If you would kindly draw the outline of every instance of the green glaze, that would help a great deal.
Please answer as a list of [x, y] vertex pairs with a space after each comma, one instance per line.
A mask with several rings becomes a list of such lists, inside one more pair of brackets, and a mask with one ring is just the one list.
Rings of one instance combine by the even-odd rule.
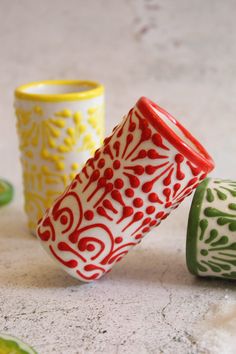
[[214, 196], [210, 188], [207, 188], [207, 193], [206, 197], [208, 201], [209, 202], [213, 202], [214, 200]]
[[227, 195], [218, 189], [216, 188], [213, 189], [216, 191], [217, 195], [218, 198], [222, 200], [223, 200], [227, 199]]
[[7, 204], [12, 200], [13, 196], [13, 186], [8, 182], [2, 179], [0, 179], [0, 206], [6, 205]]
[[234, 203], [230, 203], [228, 206], [228, 208], [232, 210], [236, 210], [236, 204]]
[[[187, 266], [189, 270], [192, 274], [198, 274], [197, 270], [199, 267], [196, 256], [196, 249], [197, 245], [196, 245], [198, 233], [198, 228], [200, 220], [199, 219], [200, 212], [202, 203], [206, 188], [209, 182], [209, 178], [205, 178], [207, 179], [203, 180], [196, 190], [193, 199], [189, 214], [187, 231], [186, 252], [186, 258]], [[206, 268], [200, 265], [200, 269], [201, 267], [203, 272]], [[205, 229], [201, 228], [201, 231]]]
[[33, 349], [21, 341], [19, 339], [12, 336], [7, 335], [3, 334], [0, 334], [0, 354], [37, 354]]
[[199, 238], [200, 238], [201, 241], [203, 239], [203, 235], [204, 235], [206, 228], [207, 230], [208, 224], [208, 220], [206, 219], [202, 219], [201, 221], [200, 219], [199, 226], [201, 230], [201, 233]]
[[236, 279], [236, 182], [227, 180], [214, 180], [208, 178], [201, 183], [195, 192], [190, 211], [188, 223], [186, 255], [188, 270], [194, 274], [204, 276], [220, 277], [232, 279]]

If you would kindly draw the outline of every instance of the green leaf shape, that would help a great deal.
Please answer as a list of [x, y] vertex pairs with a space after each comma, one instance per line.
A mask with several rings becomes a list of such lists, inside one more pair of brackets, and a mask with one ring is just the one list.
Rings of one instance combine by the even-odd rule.
[[203, 219], [199, 222], [199, 226], [201, 230], [201, 235], [200, 233], [199, 239], [202, 240], [204, 236], [205, 230], [207, 229], [208, 225], [208, 221], [207, 219]]
[[227, 236], [221, 236], [223, 237], [219, 237], [221, 238], [215, 242], [212, 243], [211, 246], [212, 247], [224, 245], [228, 243], [229, 239]]
[[219, 252], [219, 255], [223, 255], [224, 256], [236, 258], [236, 254], [232, 254], [223, 252]]
[[202, 272], [207, 272], [208, 269], [199, 263], [195, 264], [197, 265], [197, 269], [201, 271]]
[[212, 265], [212, 262], [208, 261], [209, 262], [205, 261], [202, 261], [202, 263], [207, 265], [213, 272], [219, 273], [221, 272], [221, 268], [217, 266], [216, 267], [213, 263]]
[[209, 252], [207, 251], [209, 250], [203, 249], [200, 251], [201, 255], [206, 256], [207, 256]]
[[234, 266], [236, 266], [236, 260], [232, 260], [223, 258], [223, 259], [219, 257], [213, 256], [212, 259], [213, 259], [224, 262], [228, 263]]
[[236, 204], [234, 203], [230, 203], [228, 206], [229, 209], [232, 210], [236, 211]]
[[204, 215], [208, 217], [236, 217], [236, 215], [223, 212], [220, 210], [216, 208], [210, 207], [208, 207], [204, 209]]
[[213, 265], [218, 267], [222, 270], [225, 270], [226, 271], [231, 269], [231, 266], [227, 264], [223, 264], [218, 262], [210, 261], [208, 262], [212, 264], [213, 264]]
[[212, 242], [218, 235], [218, 231], [216, 229], [212, 229], [210, 232], [210, 236], [205, 240], [205, 244], [208, 244]]
[[223, 189], [227, 191], [234, 197], [236, 197], [236, 191], [232, 189], [221, 186], [221, 189]]
[[226, 200], [227, 199], [227, 195], [219, 190], [220, 189], [214, 188], [215, 192], [216, 190], [217, 196], [220, 200]]
[[227, 250], [231, 250], [236, 251], [236, 242], [233, 243], [227, 246], [223, 247], [221, 247], [209, 248], [209, 251], [218, 251], [225, 250], [223, 251]]
[[206, 200], [209, 202], [213, 202], [214, 201], [214, 197], [213, 193], [210, 188], [207, 188], [206, 193]]
[[228, 224], [229, 224], [228, 227], [229, 230], [232, 231], [236, 231], [236, 220], [235, 220], [228, 218], [221, 217], [217, 219], [217, 224], [222, 226]]
[[214, 184], [218, 184], [227, 183], [227, 184], [232, 183], [236, 183], [236, 182], [232, 182], [231, 180], [227, 179], [221, 179], [217, 180], [214, 180]]

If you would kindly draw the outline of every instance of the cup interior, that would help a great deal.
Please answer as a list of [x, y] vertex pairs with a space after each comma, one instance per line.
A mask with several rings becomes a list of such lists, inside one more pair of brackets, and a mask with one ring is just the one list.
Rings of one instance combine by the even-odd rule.
[[43, 83], [36, 85], [27, 87], [24, 90], [25, 93], [36, 94], [45, 94], [49, 95], [68, 94], [82, 92], [86, 92], [90, 90], [94, 89], [94, 84], [93, 86], [88, 84], [81, 83], [59, 84], [49, 83], [45, 84]]
[[15, 97], [21, 99], [33, 100], [42, 101], [51, 101], [74, 100], [85, 99], [94, 97], [102, 95], [104, 91], [104, 87], [100, 84], [96, 82], [91, 81], [71, 80], [46, 80], [48, 81], [34, 82], [18, 87], [15, 92]]
[[172, 116], [170, 120], [170, 118], [169, 113], [168, 115], [166, 111], [165, 114], [163, 111], [154, 107], [151, 108], [154, 110], [154, 111], [171, 130], [187, 145], [199, 153], [201, 153], [201, 149], [199, 149], [197, 145], [189, 138], [188, 137], [180, 125], [176, 123], [175, 119]]
[[200, 168], [203, 171], [209, 173], [214, 167], [214, 163], [211, 157], [205, 149], [197, 139], [169, 113], [146, 97], [141, 97], [137, 103], [137, 107], [146, 118], [159, 133], [165, 138], [181, 153], [190, 161]]

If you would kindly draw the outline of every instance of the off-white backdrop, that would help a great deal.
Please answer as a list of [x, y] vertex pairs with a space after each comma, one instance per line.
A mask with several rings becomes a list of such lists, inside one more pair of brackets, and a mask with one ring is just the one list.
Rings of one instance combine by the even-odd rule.
[[46, 79], [88, 79], [101, 81], [106, 87], [107, 134], [142, 94], [148, 96], [175, 115], [192, 133], [198, 137], [214, 157], [216, 164], [213, 176], [231, 178], [236, 178], [236, 103], [236, 5], [234, 0], [169, 0], [165, 1], [123, 0], [70, 0], [66, 1], [0, 0], [0, 175], [12, 181], [16, 189], [15, 202], [0, 210], [0, 330], [20, 337], [35, 347], [40, 354], [111, 353], [197, 353], [204, 344], [195, 330], [196, 325], [213, 304], [224, 303], [226, 295], [234, 302], [233, 284], [218, 281], [197, 280], [186, 271], [184, 253], [187, 218], [190, 199], [185, 203], [139, 246], [114, 268], [113, 272], [96, 283], [85, 285], [79, 285], [52, 262], [27, 231], [22, 205], [21, 173], [19, 164], [14, 112], [12, 107], [14, 87], [30, 81]]

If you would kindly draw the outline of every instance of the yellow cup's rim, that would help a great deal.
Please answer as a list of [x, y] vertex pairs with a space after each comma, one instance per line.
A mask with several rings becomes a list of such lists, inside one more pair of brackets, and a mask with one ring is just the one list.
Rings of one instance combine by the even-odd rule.
[[[53, 102], [64, 101], [83, 100], [91, 98], [102, 95], [104, 92], [104, 86], [98, 83], [99, 82], [80, 80], [44, 80], [46, 81], [33, 82], [23, 85], [19, 86], [15, 91], [15, 98], [36, 101], [42, 101]], [[51, 93], [53, 94], [45, 93], [37, 93], [27, 92], [27, 90], [33, 87], [41, 86], [44, 85], [44, 86], [51, 85], [59, 85], [57, 86], [66, 85], [70, 85], [81, 86], [85, 85], [89, 87], [87, 90], [74, 92], [62, 93]]]

